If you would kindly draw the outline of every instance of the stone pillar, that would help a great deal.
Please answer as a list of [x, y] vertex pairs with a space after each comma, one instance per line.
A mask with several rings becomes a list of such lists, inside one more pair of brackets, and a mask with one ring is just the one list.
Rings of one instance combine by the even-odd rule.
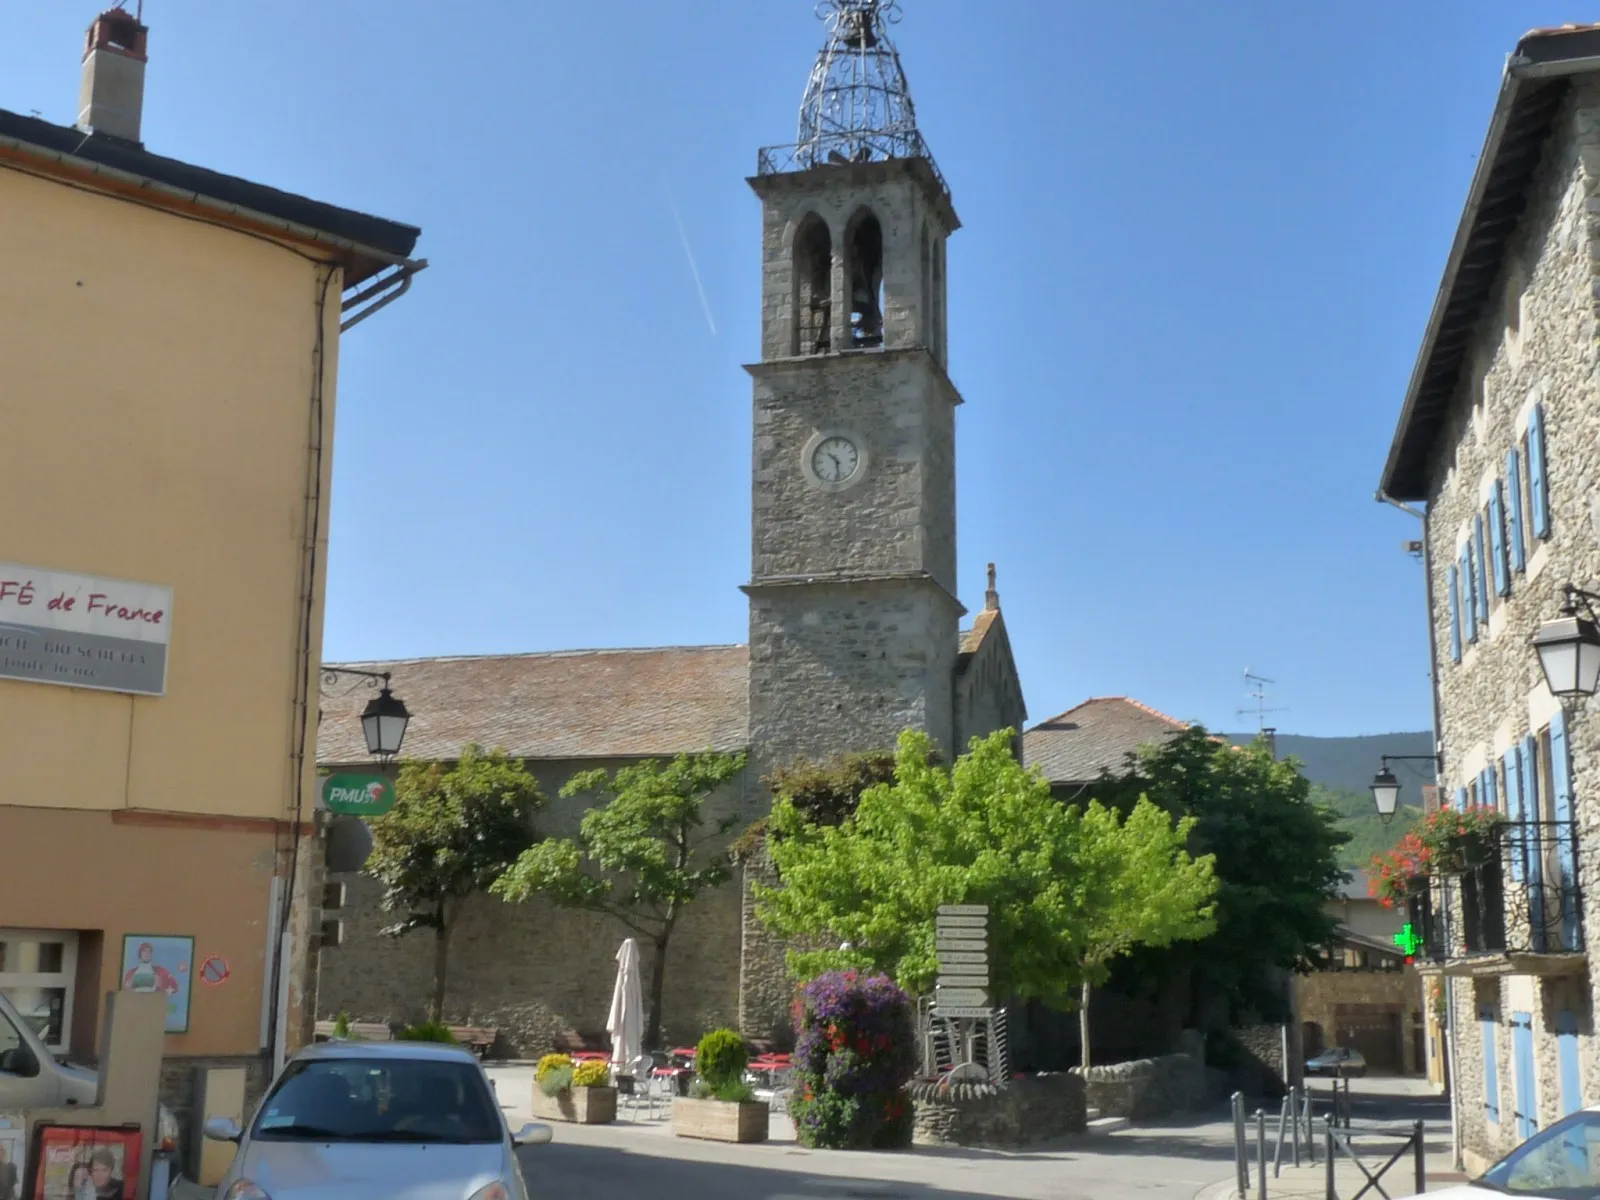
[[741, 956], [739, 986], [739, 1030], [748, 1038], [770, 1039], [784, 1047], [790, 1046], [793, 1036], [790, 1009], [794, 988], [786, 964], [787, 943], [769, 932], [756, 914], [753, 885], [777, 886], [778, 875], [763, 845], [745, 858], [741, 873]]

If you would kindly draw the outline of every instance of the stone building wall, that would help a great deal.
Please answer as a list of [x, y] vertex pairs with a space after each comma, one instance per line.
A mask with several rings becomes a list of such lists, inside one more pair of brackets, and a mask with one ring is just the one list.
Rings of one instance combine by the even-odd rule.
[[1028, 1076], [998, 1087], [985, 1083], [957, 1083], [947, 1087], [931, 1081], [914, 1081], [907, 1087], [914, 1106], [914, 1145], [1014, 1148], [1082, 1132], [1086, 1126], [1086, 1100], [1083, 1079], [1072, 1073]]
[[1357, 970], [1318, 971], [1296, 979], [1297, 1008], [1300, 1022], [1321, 1026], [1324, 1048], [1335, 1044], [1341, 1008], [1347, 1006], [1382, 1006], [1401, 1015], [1402, 1069], [1405, 1074], [1421, 1073], [1425, 1065], [1417, 1057], [1412, 1025], [1423, 1009], [1422, 982], [1414, 967], [1408, 966], [1399, 971]]
[[[615, 954], [623, 938], [637, 936], [647, 994], [654, 952], [651, 943], [605, 915], [556, 909], [540, 899], [514, 905], [482, 894], [467, 901], [451, 941], [445, 1009], [447, 1023], [499, 1028], [502, 1036], [493, 1053], [506, 1057], [535, 1057], [549, 1050], [552, 1037], [569, 1030], [603, 1032], [615, 979]], [[330, 1020], [342, 1011], [359, 1021], [414, 1021], [424, 1016], [431, 993], [433, 939], [427, 930], [392, 939], [377, 931], [395, 918], [380, 911], [381, 885], [365, 875], [343, 875], [347, 890], [344, 945], [321, 952], [317, 1018]], [[738, 1019], [741, 893], [737, 869], [730, 883], [703, 895], [687, 908], [669, 944], [663, 1004], [664, 1037], [672, 1044], [692, 1043], [709, 1028], [734, 1025]], [[586, 809], [581, 799], [559, 800], [559, 786], [579, 770], [622, 765], [615, 762], [571, 761], [529, 763], [549, 803], [535, 823], [546, 836], [571, 836]], [[736, 816], [735, 832], [755, 818], [750, 807], [762, 790], [745, 774], [706, 803], [708, 829], [723, 815]]]
[[1145, 1121], [1187, 1111], [1203, 1104], [1206, 1098], [1205, 1064], [1202, 1059], [1180, 1053], [1086, 1068], [1074, 1068], [1072, 1073], [1084, 1078], [1087, 1107], [1098, 1110], [1102, 1117], [1125, 1117], [1132, 1121]]
[[[1596, 318], [1594, 259], [1600, 252], [1600, 88], [1590, 82], [1576, 85], [1557, 116], [1493, 301], [1481, 320], [1433, 476], [1426, 523], [1443, 763], [1440, 797], [1446, 801], [1525, 736], [1547, 725], [1560, 708], [1544, 687], [1529, 641], [1540, 622], [1557, 614], [1559, 588], [1568, 581], [1593, 589], [1600, 578], [1599, 514], [1592, 505], [1600, 475], [1600, 410], [1595, 396]], [[1542, 1111], [1555, 1112], [1557, 1081], [1550, 990], [1562, 987], [1524, 976], [1489, 980], [1454, 979], [1456, 1089], [1469, 1163], [1483, 1166], [1517, 1142], [1507, 1103], [1514, 1090], [1509, 1013], [1532, 1012]], [[1475, 514], [1504, 468], [1506, 453], [1525, 431], [1533, 403], [1543, 404], [1551, 538], [1542, 544], [1529, 536], [1527, 570], [1513, 573], [1509, 598], [1494, 597], [1488, 626], [1471, 645], [1463, 634], [1462, 661], [1452, 662], [1447, 578]], [[1589, 897], [1596, 881], [1593, 830], [1600, 817], [1600, 771], [1594, 722], [1582, 711], [1569, 725], [1574, 802], [1579, 824], [1580, 886]], [[1502, 1119], [1496, 1124], [1485, 1117], [1480, 1005], [1493, 1013]], [[1585, 1099], [1600, 1097], [1600, 1066], [1591, 1034], [1579, 1036]], [[1585, 920], [1591, 959], [1596, 950], [1594, 919]]]

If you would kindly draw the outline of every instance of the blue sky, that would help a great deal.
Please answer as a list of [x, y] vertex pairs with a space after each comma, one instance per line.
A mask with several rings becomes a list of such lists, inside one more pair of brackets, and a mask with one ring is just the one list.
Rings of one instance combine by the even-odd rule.
[[[1403, 21], [1380, 0], [1337, 6], [1163, 0], [906, 0], [896, 35], [920, 118], [965, 224], [949, 247], [951, 373], [968, 401], [958, 414], [961, 594], [981, 606], [985, 563], [993, 559], [1033, 721], [1094, 695], [1125, 694], [1214, 728], [1249, 727], [1244, 667], [1270, 677], [1278, 727], [1315, 735], [1425, 728], [1430, 720], [1422, 569], [1399, 548], [1419, 524], [1372, 496], [1507, 54], [1526, 29], [1585, 17], [1544, 0], [1408, 0]], [[148, 149], [420, 226], [430, 267], [408, 296], [346, 337], [341, 362], [326, 649], [330, 659], [744, 640], [749, 551], [749, 362], [757, 352], [758, 205], [744, 183], [760, 145], [793, 141], [797, 102], [824, 32], [808, 0], [613, 0], [609, 3], [276, 0], [272, 5], [147, 0], [151, 37], [144, 138]], [[72, 123], [82, 38], [96, 5], [38, 0], [8, 5], [0, 55], [0, 106]], [[676, 204], [716, 328], [709, 328], [674, 219]]]

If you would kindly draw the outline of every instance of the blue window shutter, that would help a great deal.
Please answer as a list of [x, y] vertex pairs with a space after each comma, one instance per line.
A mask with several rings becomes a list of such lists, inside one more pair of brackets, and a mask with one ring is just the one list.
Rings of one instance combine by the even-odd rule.
[[1532, 1136], [1538, 1129], [1537, 1110], [1536, 1064], [1534, 1058], [1532, 1018], [1529, 1012], [1512, 1012], [1510, 1022], [1512, 1037], [1514, 1081], [1513, 1115], [1515, 1119], [1517, 1136], [1524, 1140]]
[[1467, 790], [1465, 787], [1457, 788], [1455, 807], [1457, 811], [1464, 811], [1467, 807]]
[[1476, 642], [1478, 634], [1478, 606], [1476, 582], [1476, 575], [1472, 561], [1472, 545], [1469, 538], [1462, 551], [1460, 562], [1462, 581], [1462, 598], [1466, 629], [1466, 637], [1469, 642]]
[[1533, 531], [1538, 538], [1548, 538], [1550, 533], [1550, 518], [1544, 424], [1542, 406], [1536, 404], [1530, 413], [1528, 432], [1529, 465]]
[[1482, 1047], [1484, 1086], [1484, 1105], [1489, 1121], [1499, 1123], [1499, 1102], [1495, 1044], [1496, 1024], [1492, 1007], [1485, 1006], [1479, 1010], [1479, 1019]]
[[[1546, 841], [1541, 824], [1541, 789], [1544, 785], [1540, 778], [1537, 739], [1530, 734], [1522, 743], [1521, 752], [1524, 766], [1523, 781], [1523, 808], [1529, 823], [1523, 841], [1523, 859], [1528, 885], [1530, 902], [1537, 896], [1541, 905], [1544, 894], [1544, 868], [1542, 856]], [[1543, 952], [1547, 947], [1546, 928], [1549, 923], [1540, 916], [1532, 921], [1531, 933], [1535, 952]], [[1536, 911], [1542, 915], [1542, 908]]]
[[1450, 653], [1452, 662], [1460, 662], [1462, 654], [1461, 609], [1459, 591], [1459, 573], [1455, 564], [1447, 567], [1447, 585], [1450, 627]]
[[1495, 767], [1492, 765], [1485, 770], [1485, 779], [1482, 791], [1483, 805], [1490, 808], [1498, 809], [1499, 805], [1498, 798], [1498, 775]]
[[1583, 1108], [1578, 1039], [1578, 1023], [1576, 1014], [1569, 1011], [1557, 1012], [1555, 1019], [1555, 1028], [1557, 1039], [1560, 1086], [1560, 1112], [1563, 1117]]
[[1506, 455], [1506, 498], [1508, 509], [1510, 554], [1511, 566], [1518, 572], [1524, 571], [1526, 564], [1526, 553], [1523, 529], [1522, 492], [1521, 483], [1520, 456], [1518, 448], [1514, 446]]
[[1550, 790], [1552, 816], [1555, 823], [1553, 833], [1560, 869], [1559, 895], [1561, 911], [1560, 948], [1569, 951], [1578, 950], [1577, 909], [1577, 872], [1572, 790], [1568, 742], [1564, 714], [1558, 710], [1550, 724], [1551, 770]]
[[1486, 549], [1483, 517], [1481, 513], [1474, 516], [1474, 534], [1473, 545], [1475, 556], [1477, 575], [1475, 582], [1479, 598], [1478, 620], [1481, 625], [1486, 625], [1489, 617], [1489, 567]]
[[1510, 588], [1510, 568], [1506, 556], [1506, 542], [1504, 526], [1504, 510], [1502, 502], [1502, 481], [1496, 479], [1488, 507], [1490, 543], [1495, 590], [1501, 596], [1509, 595]]
[[1506, 782], [1507, 813], [1510, 824], [1509, 837], [1507, 842], [1511, 876], [1514, 882], [1522, 882], [1524, 877], [1525, 831], [1521, 826], [1525, 819], [1523, 791], [1523, 754], [1520, 742], [1503, 759]]

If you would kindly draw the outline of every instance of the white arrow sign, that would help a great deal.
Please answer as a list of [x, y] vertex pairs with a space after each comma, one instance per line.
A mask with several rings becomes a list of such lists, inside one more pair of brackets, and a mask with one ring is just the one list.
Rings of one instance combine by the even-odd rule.
[[987, 964], [983, 962], [973, 963], [965, 963], [951, 962], [941, 959], [938, 965], [939, 971], [945, 974], [956, 975], [986, 975], [988, 970]]
[[941, 950], [936, 957], [941, 965], [956, 964], [986, 964], [988, 960], [987, 954], [980, 952], [972, 952], [950, 951]]
[[980, 989], [955, 988], [939, 987], [936, 993], [935, 1006], [955, 1005], [960, 1006], [983, 1006], [987, 998], [984, 990]]
[[990, 1008], [963, 1006], [935, 1005], [934, 1010], [935, 1015], [944, 1018], [980, 1018], [990, 1016], [992, 1012]]
[[936, 910], [939, 917], [954, 916], [986, 916], [989, 910], [987, 905], [942, 905]]
[[986, 988], [990, 985], [987, 975], [977, 976], [959, 976], [939, 975], [936, 982], [942, 992], [947, 992], [951, 989], [974, 988]]
[[960, 928], [965, 929], [984, 929], [987, 924], [987, 918], [982, 916], [938, 916], [936, 920], [936, 930], [940, 930]]
[[982, 938], [974, 939], [960, 939], [944, 937], [938, 937], [936, 941], [936, 950], [942, 952], [948, 950], [964, 952], [982, 952], [987, 950], [987, 940]]

